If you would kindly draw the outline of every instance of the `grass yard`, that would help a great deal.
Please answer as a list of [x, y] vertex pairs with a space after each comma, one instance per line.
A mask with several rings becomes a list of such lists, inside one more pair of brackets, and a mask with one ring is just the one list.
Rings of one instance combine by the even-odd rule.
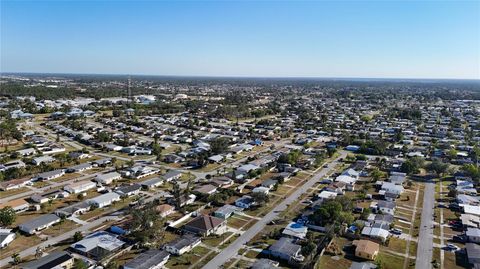
[[30, 190], [26, 187], [20, 187], [22, 188], [7, 190], [9, 191], [1, 191], [0, 194], [0, 198], [5, 198], [14, 195], [29, 191]]
[[[407, 241], [396, 237], [390, 237], [388, 244], [388, 249], [392, 251], [401, 253], [405, 253], [406, 248], [407, 244]], [[384, 248], [383, 245], [382, 248]]]
[[403, 269], [404, 261], [405, 258], [395, 255], [388, 253], [379, 253], [376, 259], [382, 263], [382, 268], [387, 269]]
[[4, 258], [9, 257], [14, 253], [19, 252], [32, 246], [39, 244], [41, 240], [38, 236], [34, 235], [30, 236], [25, 236], [17, 233], [15, 240], [8, 246], [0, 251], [0, 258]]
[[43, 231], [42, 230], [42, 234], [47, 235], [50, 237], [55, 237], [62, 234], [72, 230], [80, 226], [80, 225], [70, 220], [64, 220], [64, 221], [49, 228]]

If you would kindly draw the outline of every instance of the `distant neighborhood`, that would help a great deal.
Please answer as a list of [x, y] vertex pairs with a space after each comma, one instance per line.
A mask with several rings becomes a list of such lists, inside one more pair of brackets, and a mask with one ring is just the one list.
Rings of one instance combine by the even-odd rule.
[[480, 263], [480, 200], [477, 192], [480, 178], [480, 97], [468, 87], [447, 84], [439, 90], [436, 84], [357, 83], [261, 81], [198, 81], [186, 82], [123, 78], [87, 81], [79, 78], [5, 75], [1, 77], [0, 104], [0, 268], [178, 268], [333, 268], [337, 269], [478, 268]]

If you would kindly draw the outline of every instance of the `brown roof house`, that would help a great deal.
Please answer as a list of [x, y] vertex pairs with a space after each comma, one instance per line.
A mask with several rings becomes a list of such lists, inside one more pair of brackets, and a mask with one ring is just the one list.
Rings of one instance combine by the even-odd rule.
[[189, 232], [191, 232], [199, 235], [206, 236], [213, 234], [221, 235], [226, 232], [227, 228], [226, 224], [226, 220], [212, 216], [208, 215], [200, 215], [185, 225], [183, 229]]
[[376, 257], [379, 251], [379, 244], [368, 240], [354, 240], [352, 245], [356, 246], [355, 252], [355, 256], [366, 259], [371, 260], [375, 260]]
[[161, 204], [163, 205], [159, 205], [155, 208], [158, 213], [160, 213], [160, 215], [163, 219], [174, 212], [174, 207], [170, 205], [166, 204]]

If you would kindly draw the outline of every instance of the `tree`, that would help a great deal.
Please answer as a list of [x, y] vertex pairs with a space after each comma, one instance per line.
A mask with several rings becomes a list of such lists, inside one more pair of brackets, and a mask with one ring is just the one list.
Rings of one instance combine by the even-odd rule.
[[225, 137], [218, 137], [210, 142], [210, 146], [212, 153], [217, 154], [219, 154], [225, 152], [228, 148], [229, 143], [229, 139]]
[[375, 167], [372, 171], [371, 174], [372, 178], [374, 181], [378, 181], [380, 178], [384, 176], [384, 174], [379, 168]]
[[174, 202], [177, 209], [181, 209], [181, 190], [179, 185], [178, 182], [174, 181], [173, 184], [173, 190], [172, 190]]
[[129, 224], [130, 236], [135, 240], [139, 242], [144, 245], [148, 246], [157, 247], [161, 245], [164, 234], [164, 219], [160, 217], [155, 208], [153, 204], [147, 206], [141, 210], [133, 209], [129, 213], [133, 220]]
[[260, 192], [254, 192], [249, 196], [251, 196], [257, 205], [263, 205], [269, 201], [269, 198], [267, 194]]
[[449, 167], [449, 165], [445, 163], [438, 159], [434, 159], [431, 163], [427, 165], [426, 170], [427, 168], [427, 171], [433, 172], [438, 175], [441, 175], [447, 171]]
[[474, 164], [467, 164], [463, 166], [462, 165], [462, 170], [465, 174], [469, 176], [476, 181], [480, 180], [480, 168]]
[[414, 157], [410, 158], [403, 163], [401, 167], [401, 171], [407, 173], [407, 174], [411, 174], [418, 173], [420, 168], [422, 168], [424, 165], [424, 159], [420, 157]]
[[76, 269], [87, 269], [88, 267], [87, 263], [84, 261], [80, 259], [75, 259], [73, 268]]
[[20, 263], [21, 259], [19, 253], [16, 252], [12, 254], [11, 257], [13, 261], [14, 266], [15, 265], [18, 265]]
[[1, 209], [0, 210], [0, 222], [2, 226], [7, 226], [11, 225], [15, 222], [16, 218], [16, 213], [14, 209], [10, 206], [8, 206]]
[[75, 233], [73, 237], [74, 242], [77, 242], [83, 239], [83, 234], [79, 231], [75, 232]]

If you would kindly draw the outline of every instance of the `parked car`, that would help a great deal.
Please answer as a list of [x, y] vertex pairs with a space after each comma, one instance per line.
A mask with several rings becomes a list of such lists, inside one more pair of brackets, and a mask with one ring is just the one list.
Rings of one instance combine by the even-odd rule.
[[402, 230], [395, 228], [394, 228], [390, 230], [391, 233], [397, 235], [401, 235], [402, 234]]

